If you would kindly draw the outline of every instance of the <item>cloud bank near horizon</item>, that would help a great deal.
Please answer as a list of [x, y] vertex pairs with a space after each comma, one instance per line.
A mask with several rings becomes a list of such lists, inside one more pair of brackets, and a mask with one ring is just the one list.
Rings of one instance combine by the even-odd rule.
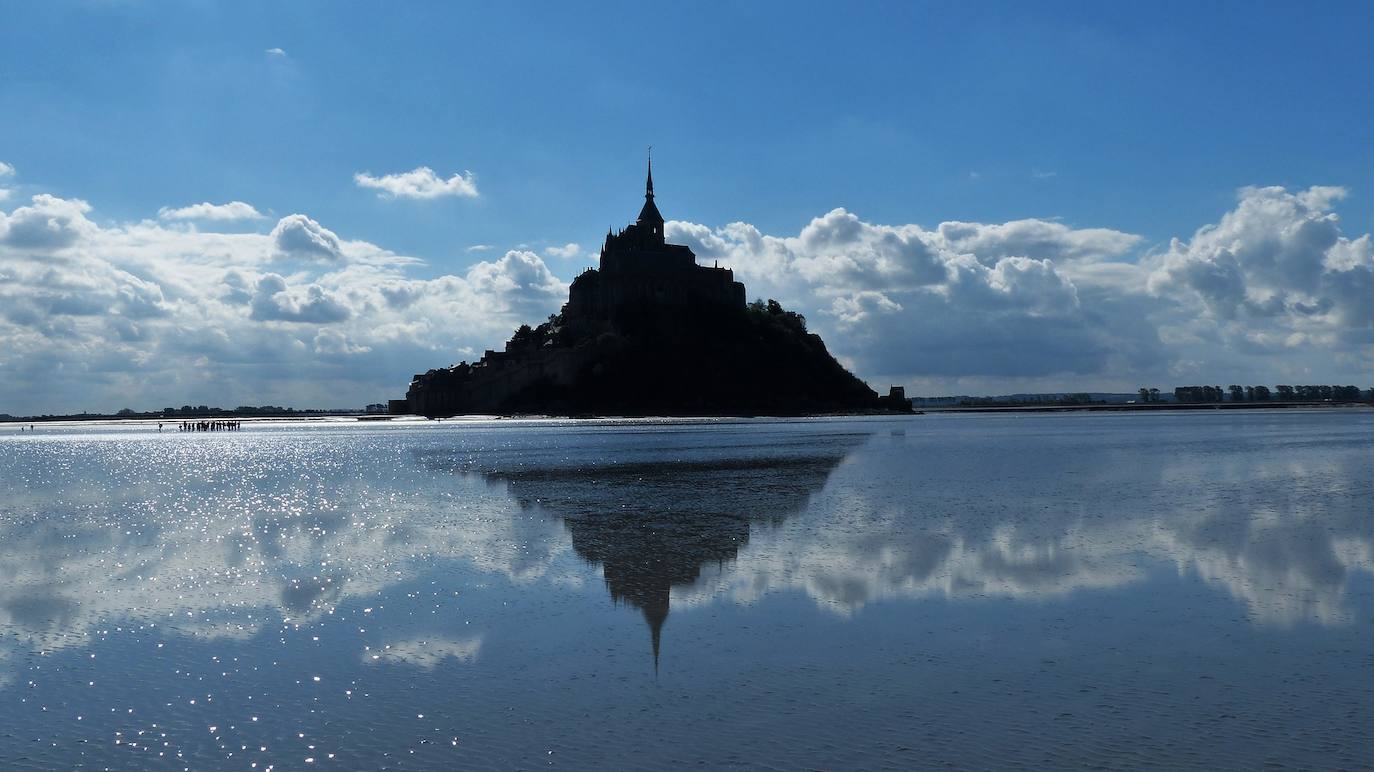
[[[752, 297], [773, 297], [805, 314], [835, 354], [876, 387], [902, 382], [919, 393], [984, 393], [1228, 382], [1345, 382], [1368, 387], [1374, 331], [1374, 252], [1370, 235], [1345, 235], [1334, 209], [1346, 192], [1338, 187], [1240, 189], [1235, 207], [1189, 236], [1151, 250], [1136, 233], [1032, 219], [1001, 223], [875, 224], [841, 207], [817, 217], [795, 235], [773, 235], [743, 221], [717, 226], [675, 221], [667, 223], [669, 239], [692, 246], [702, 263], [732, 266]], [[424, 261], [337, 233], [301, 212], [270, 221], [245, 201], [163, 208], [154, 219], [125, 223], [98, 223], [88, 202], [38, 193], [0, 215], [0, 413], [25, 414], [158, 408], [182, 403], [353, 406], [400, 395], [410, 375], [497, 348], [518, 324], [541, 320], [565, 302], [568, 284], [535, 252], [517, 249], [452, 274], [420, 279]]]
[[1317, 187], [1294, 192], [1281, 187], [1246, 187], [1238, 191], [1236, 207], [1186, 238], [1135, 255], [1143, 237], [1107, 228], [1080, 229], [1045, 220], [1021, 220], [998, 224], [945, 222], [933, 228], [871, 224], [841, 208], [814, 219], [795, 236], [771, 236], [744, 222], [717, 227], [670, 221], [669, 237], [690, 244], [702, 260], [732, 266], [753, 296], [767, 295], [809, 312], [836, 353], [869, 378], [966, 393], [1101, 386], [1129, 391], [1139, 385], [1168, 386], [1231, 379], [1249, 383], [1362, 381], [1374, 377], [1369, 357], [1374, 339], [1374, 250], [1370, 235], [1346, 236], [1332, 207], [1347, 194], [1340, 187]]
[[303, 213], [280, 218], [269, 232], [225, 233], [157, 221], [104, 225], [91, 221], [89, 203], [39, 193], [28, 204], [0, 214], [0, 362], [0, 412], [23, 414], [105, 411], [129, 405], [145, 410], [186, 403], [351, 406], [399, 395], [411, 373], [479, 355], [483, 346], [499, 345], [519, 323], [545, 316], [560, 305], [568, 288], [533, 252], [511, 251], [495, 260], [477, 262], [461, 273], [423, 280], [410, 274], [421, 261], [364, 241], [344, 239]]

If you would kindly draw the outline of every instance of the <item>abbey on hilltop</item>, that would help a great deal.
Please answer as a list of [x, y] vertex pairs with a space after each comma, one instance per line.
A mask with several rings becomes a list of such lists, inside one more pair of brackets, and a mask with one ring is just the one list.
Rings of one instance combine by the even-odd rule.
[[778, 415], [910, 408], [904, 399], [881, 397], [836, 362], [817, 335], [807, 332], [805, 317], [785, 310], [774, 301], [746, 303], [746, 290], [728, 268], [700, 266], [689, 246], [666, 243], [663, 218], [656, 204], [650, 165], [643, 206], [635, 222], [618, 232], [608, 232], [600, 253], [599, 268], [588, 268], [572, 282], [569, 299], [562, 310], [534, 328], [523, 324], [500, 352], [488, 350], [480, 360], [415, 375], [405, 400], [392, 400], [391, 411], [437, 417], [465, 414], [654, 415]]
[[745, 306], [745, 287], [734, 279], [730, 269], [699, 266], [690, 247], [666, 243], [664, 231], [665, 222], [655, 203], [651, 164], [646, 181], [645, 202], [635, 222], [617, 233], [608, 232], [600, 254], [600, 270], [589, 269], [574, 280], [564, 315], [572, 319], [610, 321], [631, 311], [652, 307], [715, 307], [721, 309], [743, 310]]

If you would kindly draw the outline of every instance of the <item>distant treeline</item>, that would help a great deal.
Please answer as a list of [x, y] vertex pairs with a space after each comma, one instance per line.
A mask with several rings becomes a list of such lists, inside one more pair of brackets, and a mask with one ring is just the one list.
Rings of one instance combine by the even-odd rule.
[[964, 407], [1005, 407], [1034, 406], [1075, 406], [1084, 405], [1107, 404], [1106, 400], [1096, 399], [1089, 393], [1074, 393], [1070, 394], [1044, 395], [1027, 395], [1023, 397], [1006, 398], [1002, 397], [961, 397], [958, 404]]
[[374, 413], [382, 405], [370, 405], [364, 410], [353, 408], [315, 409], [300, 409], [267, 405], [263, 406], [241, 406], [231, 409], [218, 407], [185, 405], [179, 408], [169, 407], [160, 410], [140, 412], [126, 407], [115, 413], [47, 414], [22, 417], [0, 414], [0, 422], [17, 421], [100, 420], [116, 418], [129, 419], [211, 418], [281, 416], [310, 416], [353, 415], [365, 412]]
[[179, 408], [168, 407], [151, 413], [140, 414], [128, 408], [118, 412], [119, 416], [136, 416], [140, 415], [170, 417], [182, 417], [232, 415], [272, 416], [280, 415], [315, 414], [341, 412], [337, 410], [307, 409], [300, 410], [290, 407], [282, 407], [270, 405], [254, 406], [239, 406], [232, 409], [225, 409], [217, 407], [183, 405]]
[[[1180, 403], [1239, 402], [1355, 402], [1374, 401], [1374, 389], [1363, 391], [1355, 386], [1303, 385], [1276, 385], [1272, 391], [1266, 386], [1242, 386], [1233, 384], [1224, 389], [1219, 386], [1190, 386], [1176, 387], [1173, 391], [1173, 400]], [[1163, 396], [1157, 388], [1140, 388], [1139, 393], [1140, 402], [1163, 402]]]

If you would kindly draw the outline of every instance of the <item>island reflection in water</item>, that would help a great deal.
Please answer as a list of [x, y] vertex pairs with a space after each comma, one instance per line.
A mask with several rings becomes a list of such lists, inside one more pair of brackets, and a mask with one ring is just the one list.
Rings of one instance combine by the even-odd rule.
[[663, 736], [643, 762], [837, 767], [1110, 763], [1105, 766], [1348, 765], [1371, 756], [1360, 696], [1373, 684], [1374, 651], [1360, 633], [1368, 623], [1374, 528], [1366, 513], [1371, 420], [1360, 412], [1283, 415], [925, 417], [895, 421], [532, 423], [271, 429], [216, 436], [166, 436], [115, 429], [0, 436], [0, 596], [0, 711], [10, 720], [0, 748], [5, 766], [149, 765], [152, 758], [187, 762], [431, 767], [483, 763], [614, 763], [631, 736]]
[[[580, 456], [569, 466], [510, 464], [480, 472], [487, 481], [502, 484], [523, 509], [549, 513], [561, 519], [568, 530], [574, 550], [586, 560], [602, 565], [607, 588], [613, 600], [628, 602], [642, 612], [650, 628], [655, 668], [660, 656], [662, 627], [669, 614], [671, 588], [692, 586], [708, 563], [720, 568], [733, 561], [749, 539], [753, 524], [776, 524], [803, 510], [848, 452], [864, 443], [868, 435], [829, 432], [788, 437], [786, 442], [760, 446], [736, 445], [729, 456], [700, 457], [700, 448], [682, 442], [685, 432], [675, 438], [673, 454], [664, 459], [661, 448], [648, 451], [622, 448], [599, 457]], [[713, 441], [710, 429], [698, 438]]]

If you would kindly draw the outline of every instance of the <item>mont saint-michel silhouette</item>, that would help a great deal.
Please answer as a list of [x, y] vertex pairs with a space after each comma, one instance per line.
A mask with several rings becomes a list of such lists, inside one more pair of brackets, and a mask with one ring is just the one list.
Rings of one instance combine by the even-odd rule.
[[523, 324], [500, 352], [488, 350], [480, 360], [415, 375], [405, 399], [393, 403], [393, 411], [440, 417], [464, 414], [657, 415], [790, 415], [908, 407], [897, 391], [885, 399], [835, 361], [818, 335], [807, 331], [806, 319], [773, 301], [746, 303], [746, 290], [729, 268], [701, 266], [689, 246], [666, 243], [663, 217], [656, 205], [650, 161], [642, 207], [635, 222], [618, 232], [608, 231], [599, 256], [599, 268], [588, 268], [572, 282], [568, 301], [561, 310], [534, 328]]
[[[827, 435], [820, 448], [777, 447], [757, 449], [731, 457], [671, 461], [634, 459], [585, 467], [513, 467], [481, 472], [487, 482], [502, 483], [522, 509], [546, 512], [563, 520], [575, 552], [588, 562], [600, 564], [607, 591], [616, 603], [627, 603], [641, 612], [649, 629], [654, 665], [658, 667], [663, 629], [669, 614], [673, 587], [691, 588], [706, 565], [730, 563], [747, 544], [755, 525], [778, 524], [803, 510], [847, 455], [865, 442], [867, 434]], [[708, 488], [712, 496], [692, 495]]]
[[653, 658], [656, 666], [675, 588], [690, 592], [707, 566], [731, 564], [758, 529], [774, 527], [805, 511], [841, 464], [875, 436], [864, 424], [850, 424], [838, 432], [833, 426], [783, 433], [734, 432], [725, 443], [708, 427], [659, 435], [670, 439], [671, 448], [616, 433], [617, 441], [596, 430], [566, 432], [557, 448], [502, 441], [485, 447], [441, 445], [412, 448], [410, 457], [429, 474], [473, 475], [502, 490], [524, 512], [560, 520], [576, 554], [589, 563], [599, 564], [610, 599], [641, 611], [648, 628]]

